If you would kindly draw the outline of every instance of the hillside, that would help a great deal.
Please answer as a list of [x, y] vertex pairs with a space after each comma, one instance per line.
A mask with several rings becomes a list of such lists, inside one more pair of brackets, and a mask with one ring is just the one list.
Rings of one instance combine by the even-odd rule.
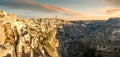
[[[104, 57], [108, 56], [109, 57], [119, 57], [120, 55], [119, 56], [120, 50], [120, 44], [119, 46], [120, 42], [120, 35], [119, 37], [120, 33], [120, 18], [111, 18], [105, 22], [104, 25], [103, 25], [95, 31], [81, 40], [84, 42], [85, 41], [90, 47], [96, 49], [97, 52], [104, 55], [102, 56]], [[108, 54], [112, 54], [113, 55], [108, 55]], [[115, 53], [117, 54], [114, 54]]]

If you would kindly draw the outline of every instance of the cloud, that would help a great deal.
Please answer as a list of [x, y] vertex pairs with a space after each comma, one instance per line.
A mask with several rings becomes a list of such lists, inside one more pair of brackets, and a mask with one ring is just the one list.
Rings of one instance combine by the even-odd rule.
[[105, 0], [100, 0], [101, 2], [105, 2]]
[[41, 4], [36, 3], [35, 1], [29, 0], [14, 0], [10, 1], [6, 0], [1, 2], [0, 1], [0, 5], [1, 5], [13, 8], [22, 9], [35, 11], [39, 11], [51, 13], [60, 13], [70, 15], [84, 15], [82, 13], [72, 10], [62, 7], [55, 6], [51, 5]]
[[106, 13], [109, 14], [120, 13], [120, 8], [116, 9], [107, 10]]
[[[99, 10], [100, 13], [102, 13], [102, 14], [116, 14], [117, 16], [118, 14], [115, 13], [120, 13], [120, 8], [119, 7], [114, 7], [109, 5], [108, 6], [105, 6], [100, 9]], [[120, 14], [119, 14], [120, 15]]]
[[31, 1], [27, 2], [29, 1], [24, 1], [20, 0], [22, 1], [16, 0], [12, 0], [10, 1], [6, 0], [4, 1], [0, 1], [0, 6], [4, 6], [8, 8], [17, 9], [29, 10], [36, 11], [49, 12], [51, 11], [41, 8], [43, 7], [38, 7], [38, 6], [31, 4], [35, 2]]
[[65, 8], [61, 7], [53, 6], [42, 4], [38, 5], [44, 8], [58, 12], [67, 13], [65, 14], [74, 15], [84, 15], [82, 13], [75, 11]]
[[108, 1], [115, 5], [116, 6], [120, 6], [120, 0], [106, 0]]

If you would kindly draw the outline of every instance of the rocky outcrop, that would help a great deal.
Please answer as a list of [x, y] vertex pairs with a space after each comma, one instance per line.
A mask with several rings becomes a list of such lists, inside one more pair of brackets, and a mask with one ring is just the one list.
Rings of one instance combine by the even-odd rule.
[[[18, 17], [14, 14], [5, 13], [4, 11], [0, 11], [0, 39], [1, 37], [0, 44], [0, 52], [1, 50], [0, 55], [2, 57], [99, 57], [103, 56], [104, 57], [108, 56], [117, 57], [120, 51], [119, 41], [120, 27], [120, 19], [118, 18], [112, 18], [106, 21], [69, 21], [61, 19], [53, 18], [38, 19], [28, 18], [22, 18]], [[114, 55], [108, 55], [109, 53]], [[114, 54], [115, 53], [117, 54]]]
[[[90, 45], [88, 46], [95, 49], [96, 49], [96, 53], [99, 54], [100, 54], [104, 57], [108, 56], [109, 57], [119, 57], [120, 55], [118, 55], [119, 52], [120, 54], [120, 44], [119, 46], [120, 41], [119, 37], [120, 33], [119, 34], [120, 24], [120, 18], [111, 18], [105, 22], [104, 25], [103, 25], [95, 31], [86, 37], [80, 40], [87, 43], [86, 44]], [[108, 55], [108, 53], [112, 54], [113, 55]], [[114, 54], [115, 52], [116, 54]]]
[[[114, 52], [114, 48], [120, 49], [118, 48], [119, 46], [119, 33], [120, 35], [119, 31], [120, 27], [120, 22], [119, 24], [120, 20], [119, 18], [112, 18], [110, 19], [108, 21], [107, 20], [103, 26], [102, 26], [96, 31], [90, 35], [88, 36], [90, 37], [94, 37], [90, 39], [89, 40], [93, 43], [90, 43], [94, 46], [95, 45], [99, 51], [100, 48], [101, 50], [101, 52], [103, 48], [103, 51], [108, 51]], [[106, 50], [104, 50], [104, 49], [105, 49]], [[113, 50], [112, 51], [112, 49], [113, 49]]]
[[[0, 56], [4, 56], [21, 57], [40, 57], [38, 56], [45, 57], [57, 57], [61, 56], [58, 52], [59, 43], [56, 37], [57, 32], [57, 28], [61, 26], [61, 28], [63, 24], [70, 24], [70, 22], [58, 19], [31, 19], [33, 18], [29, 19], [23, 19], [18, 17], [14, 14], [9, 14], [9, 13], [3, 17], [0, 18], [1, 23], [0, 26], [0, 30], [2, 33], [0, 35], [1, 38], [0, 43], [0, 50], [4, 52], [4, 54], [2, 53], [0, 53]], [[1, 15], [3, 14], [2, 12]]]
[[[60, 19], [54, 19], [56, 18], [50, 19], [34, 19], [30, 18], [26, 19], [17, 17], [15, 14], [9, 14], [9, 13], [3, 17], [0, 18], [1, 23], [0, 28], [2, 29], [0, 29], [2, 33], [0, 35], [2, 40], [0, 40], [1, 50], [4, 51], [5, 54], [0, 53], [2, 57], [3, 56], [9, 56], [7, 55], [14, 57], [40, 57], [38, 56], [47, 57], [63, 57], [73, 56], [71, 51], [69, 50], [73, 48], [72, 52], [73, 51], [74, 53], [74, 50], [82, 45], [83, 44], [79, 43], [80, 45], [77, 47], [78, 42], [76, 42], [79, 38], [82, 38], [87, 35], [90, 34], [91, 30], [91, 28], [88, 29], [88, 25], [89, 21], [78, 21], [80, 22], [74, 21], [68, 21]], [[75, 49], [72, 46], [76, 43], [77, 43]], [[9, 52], [5, 51], [7, 50], [11, 51]], [[81, 51], [83, 48], [81, 46]], [[76, 52], [79, 53], [79, 52], [80, 51]], [[76, 54], [75, 52], [74, 54]], [[2, 49], [3, 48], [5, 49]]]
[[4, 11], [2, 10], [0, 10], [0, 11], [0, 18], [4, 17], [4, 16], [8, 14]]

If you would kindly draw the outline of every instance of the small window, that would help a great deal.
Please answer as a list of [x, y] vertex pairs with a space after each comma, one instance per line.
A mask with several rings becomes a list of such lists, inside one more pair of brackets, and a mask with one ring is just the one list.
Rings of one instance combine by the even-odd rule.
[[103, 46], [103, 48], [106, 48], [106, 46]]
[[119, 48], [114, 48], [114, 51], [117, 51], [118, 49]]
[[111, 40], [109, 40], [109, 43], [111, 43]]
[[120, 48], [119, 51], [120, 53]]

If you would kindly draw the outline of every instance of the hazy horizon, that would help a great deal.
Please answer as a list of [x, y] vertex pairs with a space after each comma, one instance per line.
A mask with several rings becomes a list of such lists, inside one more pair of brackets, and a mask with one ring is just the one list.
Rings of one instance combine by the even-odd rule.
[[0, 0], [0, 10], [2, 10], [6, 11], [10, 13], [14, 13], [18, 15], [18, 16], [27, 17], [37, 17], [48, 18], [48, 17], [52, 18], [56, 16], [60, 18], [66, 19], [69, 20], [105, 20], [112, 17], [119, 17], [120, 15], [120, 7], [119, 9], [120, 3], [119, 5], [120, 1], [120, 0]]

